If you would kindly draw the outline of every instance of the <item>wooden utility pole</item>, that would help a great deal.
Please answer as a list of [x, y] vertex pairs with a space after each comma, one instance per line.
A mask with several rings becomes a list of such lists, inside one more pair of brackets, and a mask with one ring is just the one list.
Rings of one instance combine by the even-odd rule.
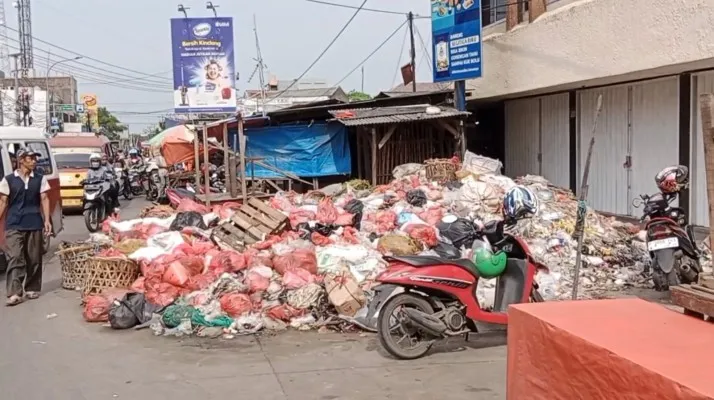
[[416, 83], [416, 70], [415, 55], [416, 57], [415, 48], [415, 42], [413, 25], [414, 21], [414, 15], [411, 11], [408, 14], [408, 20], [409, 30], [411, 41], [410, 58], [410, 62], [412, 73], [412, 91], [416, 92], [417, 88]]
[[[708, 93], [700, 95], [700, 108], [703, 140], [707, 190], [709, 217], [709, 224], [710, 230], [714, 228], [714, 136], [714, 94]], [[714, 236], [710, 233], [709, 237], [710, 243], [710, 249], [714, 249]]]

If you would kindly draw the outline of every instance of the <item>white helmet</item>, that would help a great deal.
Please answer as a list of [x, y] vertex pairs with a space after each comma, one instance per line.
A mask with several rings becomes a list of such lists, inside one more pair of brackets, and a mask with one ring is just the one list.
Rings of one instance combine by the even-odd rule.
[[101, 167], [102, 157], [99, 153], [93, 153], [89, 156], [89, 160], [90, 168], [95, 169], [97, 169]]

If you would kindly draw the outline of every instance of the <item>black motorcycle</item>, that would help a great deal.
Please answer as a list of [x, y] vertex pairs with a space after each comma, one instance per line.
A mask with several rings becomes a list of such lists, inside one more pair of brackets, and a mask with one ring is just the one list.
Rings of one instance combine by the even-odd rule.
[[147, 187], [144, 186], [144, 174], [143, 169], [131, 168], [128, 172], [128, 185], [130, 188], [132, 195], [138, 196], [144, 192], [148, 187], [148, 182], [146, 183]]
[[109, 194], [111, 182], [101, 179], [88, 179], [81, 181], [84, 190], [83, 201], [83, 214], [86, 226], [90, 233], [99, 231], [102, 223], [113, 211], [113, 207], [111, 198]]
[[650, 257], [653, 282], [657, 291], [667, 291], [672, 286], [676, 286], [682, 283], [696, 283], [702, 270], [700, 262], [700, 252], [696, 243], [693, 227], [688, 223], [688, 219], [683, 209], [671, 205], [678, 196], [679, 190], [687, 186], [685, 176], [677, 189], [662, 190], [659, 177], [655, 179], [662, 191], [653, 195], [640, 195], [639, 199], [633, 200], [633, 206], [637, 208], [644, 204], [643, 215], [640, 222], [646, 222], [646, 243]]

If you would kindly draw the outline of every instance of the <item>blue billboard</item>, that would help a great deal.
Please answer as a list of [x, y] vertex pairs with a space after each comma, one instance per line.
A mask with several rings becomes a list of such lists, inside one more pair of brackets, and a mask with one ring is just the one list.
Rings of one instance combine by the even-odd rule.
[[176, 18], [171, 20], [171, 31], [173, 60], [174, 108], [176, 113], [234, 113], [237, 107], [235, 84], [235, 69], [233, 27], [233, 19], [229, 17], [209, 17], [205, 18]]
[[479, 0], [431, 0], [431, 10], [433, 54], [433, 82], [445, 82], [478, 78], [482, 76], [481, 43], [481, 12]]

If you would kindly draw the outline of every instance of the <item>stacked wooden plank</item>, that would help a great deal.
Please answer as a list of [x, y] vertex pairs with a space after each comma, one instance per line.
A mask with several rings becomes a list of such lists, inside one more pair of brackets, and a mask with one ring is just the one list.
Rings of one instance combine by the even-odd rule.
[[709, 276], [707, 277], [702, 276], [699, 283], [700, 284], [682, 285], [670, 288], [672, 304], [673, 303], [684, 308], [684, 313], [688, 315], [714, 322], [714, 277]]
[[264, 240], [271, 235], [278, 234], [285, 230], [288, 226], [288, 217], [255, 198], [251, 198], [237, 210], [230, 220], [220, 225], [213, 230], [212, 238], [218, 244], [222, 246], [231, 248], [237, 251], [242, 251], [248, 246]]

